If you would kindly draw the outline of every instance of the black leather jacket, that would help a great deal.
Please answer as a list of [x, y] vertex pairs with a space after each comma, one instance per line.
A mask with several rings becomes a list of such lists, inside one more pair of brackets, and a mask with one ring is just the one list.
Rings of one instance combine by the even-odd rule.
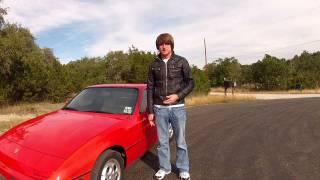
[[162, 103], [164, 102], [166, 96], [173, 94], [177, 94], [179, 98], [175, 104], [180, 104], [184, 103], [184, 99], [192, 90], [194, 86], [194, 82], [192, 77], [192, 73], [188, 62], [185, 58], [177, 55], [173, 53], [171, 57], [166, 64], [158, 55], [155, 59], [154, 62], [150, 65], [149, 69], [147, 85], [147, 93], [148, 109], [149, 113], [153, 113], [153, 104], [160, 105], [167, 105]]

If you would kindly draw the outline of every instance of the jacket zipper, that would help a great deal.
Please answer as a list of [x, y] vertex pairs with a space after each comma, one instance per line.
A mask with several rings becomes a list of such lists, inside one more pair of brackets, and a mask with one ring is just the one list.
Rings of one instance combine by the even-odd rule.
[[165, 62], [161, 59], [157, 57], [157, 59], [158, 59], [164, 63], [165, 63], [165, 96], [167, 96], [167, 80], [168, 82], [167, 77], [167, 64], [169, 60], [168, 59], [167, 63]]
[[165, 95], [167, 96], [167, 81], [168, 83], [167, 78], [167, 66], [168, 60], [166, 63], [165, 61], [166, 74], [166, 84], [165, 82], [166, 87], [166, 91]]

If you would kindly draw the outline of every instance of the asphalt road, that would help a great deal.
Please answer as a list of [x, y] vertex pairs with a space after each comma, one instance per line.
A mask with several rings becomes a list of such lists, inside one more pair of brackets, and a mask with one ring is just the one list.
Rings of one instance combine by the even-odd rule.
[[[188, 108], [187, 138], [187, 142], [189, 149], [189, 153], [191, 173], [191, 179], [196, 180], [306, 180], [320, 180], [320, 98], [307, 98], [305, 99], [276, 100], [210, 105], [198, 107]], [[138, 180], [151, 179], [158, 167], [158, 163], [155, 147], [139, 160], [124, 173], [127, 180]], [[171, 144], [172, 165], [175, 172], [171, 173], [167, 179], [177, 179], [177, 173], [174, 167], [175, 151], [174, 140]]]

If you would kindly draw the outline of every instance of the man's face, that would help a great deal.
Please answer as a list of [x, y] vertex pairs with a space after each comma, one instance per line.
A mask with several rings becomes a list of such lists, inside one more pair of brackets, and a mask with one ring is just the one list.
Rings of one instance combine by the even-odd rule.
[[161, 56], [165, 58], [169, 58], [171, 55], [172, 54], [171, 45], [167, 43], [164, 43], [159, 45], [159, 49]]

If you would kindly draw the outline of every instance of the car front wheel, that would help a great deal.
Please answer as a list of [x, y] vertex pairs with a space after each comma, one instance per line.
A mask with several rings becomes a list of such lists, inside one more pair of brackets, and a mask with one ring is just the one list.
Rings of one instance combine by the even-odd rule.
[[98, 180], [122, 180], [123, 178], [123, 173], [124, 163], [123, 158], [122, 158], [120, 153], [116, 151], [112, 150], [108, 150], [103, 153], [100, 156], [96, 162], [91, 175], [91, 179]]

